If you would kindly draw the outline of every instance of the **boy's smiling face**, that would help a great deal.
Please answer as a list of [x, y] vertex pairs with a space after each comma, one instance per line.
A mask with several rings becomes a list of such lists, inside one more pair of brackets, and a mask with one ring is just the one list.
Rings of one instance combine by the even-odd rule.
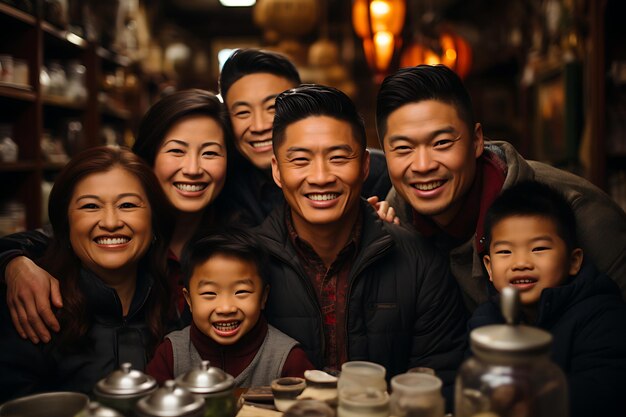
[[569, 252], [563, 239], [559, 236], [555, 222], [548, 218], [539, 216], [512, 216], [504, 218], [494, 225], [492, 229], [489, 255], [484, 256], [483, 260], [491, 281], [499, 292], [506, 286], [514, 286], [520, 291], [521, 301], [523, 305], [536, 304], [539, 300], [543, 289], [556, 287], [562, 284], [567, 277], [578, 273], [583, 259], [582, 250], [577, 248]]
[[200, 331], [218, 343], [224, 345], [231, 345], [237, 342], [255, 326], [259, 319], [268, 295], [268, 287], [264, 286], [261, 278], [254, 263], [230, 255], [217, 253], [212, 255], [209, 259], [197, 265], [189, 282], [189, 288], [184, 290], [184, 294], [192, 314], [193, 321]]

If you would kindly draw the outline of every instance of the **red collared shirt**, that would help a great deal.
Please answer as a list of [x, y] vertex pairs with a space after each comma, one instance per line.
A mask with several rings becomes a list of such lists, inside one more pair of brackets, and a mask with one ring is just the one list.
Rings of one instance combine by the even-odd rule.
[[341, 365], [348, 360], [346, 348], [346, 311], [349, 274], [355, 259], [361, 232], [362, 216], [360, 212], [349, 238], [349, 240], [328, 269], [309, 243], [299, 237], [293, 225], [290, 210], [286, 222], [290, 238], [305, 272], [313, 285], [322, 313], [324, 330], [325, 346], [324, 358], [326, 367], [336, 371]]

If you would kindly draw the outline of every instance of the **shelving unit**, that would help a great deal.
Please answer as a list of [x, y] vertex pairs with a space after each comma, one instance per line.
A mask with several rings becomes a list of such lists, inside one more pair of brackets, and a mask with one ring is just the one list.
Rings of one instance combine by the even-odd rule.
[[[124, 88], [124, 79], [135, 71], [130, 59], [110, 51], [71, 32], [59, 28], [44, 20], [39, 9], [32, 15], [0, 2], [0, 54], [7, 54], [26, 62], [28, 67], [28, 85], [18, 85], [0, 81], [0, 124], [11, 126], [13, 140], [19, 147], [18, 160], [14, 162], [0, 162], [0, 206], [9, 202], [21, 204], [25, 209], [25, 227], [30, 229], [42, 226], [42, 186], [45, 181], [52, 181], [64, 164], [49, 160], [41, 148], [42, 139], [46, 134], [64, 139], [70, 122], [77, 122], [73, 126], [82, 126], [80, 138], [71, 143], [65, 142], [64, 147], [69, 156], [88, 147], [104, 144], [103, 130], [119, 144], [134, 128], [140, 111], [134, 104], [137, 100], [133, 99]], [[40, 73], [43, 67], [55, 61], [65, 65], [72, 60], [85, 67], [86, 100], [80, 102], [73, 101], [61, 95], [46, 95], [40, 80]]]

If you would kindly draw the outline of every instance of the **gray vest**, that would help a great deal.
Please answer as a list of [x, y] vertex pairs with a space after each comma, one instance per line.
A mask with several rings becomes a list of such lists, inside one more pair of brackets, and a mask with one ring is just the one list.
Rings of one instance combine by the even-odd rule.
[[[240, 387], [263, 386], [270, 385], [272, 380], [280, 378], [284, 364], [292, 348], [298, 345], [297, 341], [281, 332], [269, 324], [268, 331], [262, 344], [250, 364], [235, 379], [235, 386]], [[169, 333], [166, 337], [171, 341], [173, 350], [173, 370], [175, 378], [191, 370], [200, 366], [202, 360], [198, 352], [191, 342], [190, 337], [190, 325], [183, 329]]]

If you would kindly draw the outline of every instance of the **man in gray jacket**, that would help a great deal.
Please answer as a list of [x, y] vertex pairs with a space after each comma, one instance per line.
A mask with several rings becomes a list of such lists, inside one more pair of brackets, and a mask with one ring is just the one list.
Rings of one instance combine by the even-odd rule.
[[606, 194], [582, 178], [539, 162], [526, 160], [507, 142], [484, 141], [481, 124], [475, 122], [470, 97], [458, 75], [444, 66], [424, 66], [403, 69], [385, 79], [381, 86], [377, 100], [377, 128], [380, 141], [386, 156], [390, 177], [394, 186], [387, 198], [404, 225], [413, 225], [421, 235], [431, 238], [439, 248], [448, 253], [452, 272], [460, 286], [467, 306], [471, 309], [487, 299], [486, 283], [479, 254], [484, 250], [483, 221], [485, 212], [501, 191], [521, 181], [534, 179], [564, 191], [576, 215], [580, 243], [586, 255], [604, 272], [617, 282], [626, 299], [626, 215]]

